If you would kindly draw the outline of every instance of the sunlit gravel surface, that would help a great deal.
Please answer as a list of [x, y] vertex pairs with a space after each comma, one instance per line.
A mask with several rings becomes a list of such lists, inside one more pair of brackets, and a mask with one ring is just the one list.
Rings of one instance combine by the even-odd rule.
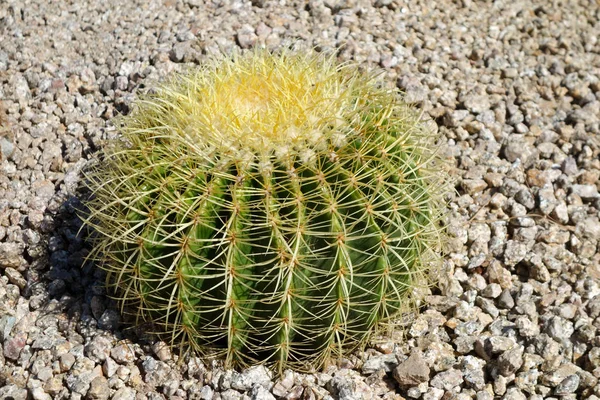
[[[0, 202], [0, 399], [207, 399], [424, 399], [600, 399], [600, 183], [600, 3], [593, 1], [360, 0], [296, 1], [101, 0], [97, 1], [0, 0]], [[457, 190], [450, 203], [448, 252], [438, 287], [427, 296], [428, 304], [400, 336], [390, 337], [318, 373], [274, 376], [261, 366], [238, 373], [192, 359], [182, 362], [159, 342], [127, 327], [114, 304], [105, 297], [102, 274], [82, 260], [88, 250], [76, 213], [81, 169], [117, 132], [110, 121], [113, 116], [127, 112], [137, 92], [147, 90], [171, 72], [202, 63], [211, 57], [260, 46], [276, 49], [294, 44], [328, 52], [337, 47], [340, 60], [355, 60], [366, 68], [383, 68], [385, 82], [396, 85], [438, 125], [444, 144], [439, 149], [451, 164]]]

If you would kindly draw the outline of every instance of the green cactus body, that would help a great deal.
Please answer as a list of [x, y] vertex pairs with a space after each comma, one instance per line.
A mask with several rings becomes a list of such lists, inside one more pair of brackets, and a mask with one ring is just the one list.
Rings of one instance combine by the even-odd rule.
[[94, 194], [87, 221], [96, 231], [94, 253], [107, 273], [107, 283], [124, 306], [135, 306], [141, 319], [151, 322], [168, 342], [188, 347], [205, 355], [222, 355], [230, 367], [266, 362], [278, 368], [312, 369], [365, 343], [376, 328], [405, 309], [411, 293], [433, 261], [440, 241], [441, 190], [445, 176], [437, 167], [431, 140], [434, 136], [394, 91], [379, 87], [373, 77], [359, 73], [355, 67], [337, 65], [331, 60], [315, 55], [301, 56], [285, 52], [279, 55], [257, 52], [179, 76], [137, 102], [134, 111], [120, 122], [125, 142], [112, 147], [90, 172], [87, 181]]

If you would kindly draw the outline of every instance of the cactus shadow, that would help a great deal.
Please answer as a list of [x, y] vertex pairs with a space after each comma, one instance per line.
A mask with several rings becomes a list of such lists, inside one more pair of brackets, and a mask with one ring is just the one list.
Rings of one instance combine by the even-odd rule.
[[83, 226], [82, 216], [86, 210], [84, 202], [90, 195], [79, 188], [75, 194], [67, 195], [55, 212], [46, 211], [44, 221], [47, 225], [42, 227], [41, 241], [46, 245], [35, 258], [30, 257], [30, 271], [27, 284], [23, 296], [29, 299], [30, 310], [39, 310], [40, 314], [39, 318], [55, 318], [60, 332], [69, 339], [78, 334], [84, 340], [102, 333], [114, 336], [118, 341], [125, 340], [135, 342], [143, 346], [150, 344], [150, 339], [141, 333], [143, 329], [133, 329], [127, 313], [122, 313], [117, 304], [105, 291], [105, 273], [90, 260], [85, 260], [91, 249], [88, 239], [91, 232]]

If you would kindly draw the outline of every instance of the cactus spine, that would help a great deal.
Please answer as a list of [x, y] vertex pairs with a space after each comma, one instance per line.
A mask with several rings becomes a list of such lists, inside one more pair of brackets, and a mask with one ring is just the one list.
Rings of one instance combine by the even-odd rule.
[[432, 149], [433, 133], [393, 90], [382, 88], [373, 77], [350, 65], [337, 65], [332, 59], [312, 54], [303, 56], [289, 52], [274, 55], [259, 51], [181, 74], [138, 101], [132, 113], [119, 121], [124, 140], [112, 146], [86, 176], [93, 194], [87, 223], [96, 231], [93, 254], [107, 273], [107, 283], [124, 306], [134, 306], [142, 320], [151, 321], [165, 340], [207, 355], [223, 355], [228, 366], [243, 366], [263, 361], [281, 368], [311, 369], [364, 343], [376, 328], [406, 308], [407, 299], [435, 256], [440, 241], [441, 189], [443, 178]]

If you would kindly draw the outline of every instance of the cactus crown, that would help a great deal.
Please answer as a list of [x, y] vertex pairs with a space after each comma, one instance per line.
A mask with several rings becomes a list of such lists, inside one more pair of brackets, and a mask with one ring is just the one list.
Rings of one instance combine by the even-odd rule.
[[140, 318], [152, 322], [167, 341], [207, 355], [224, 355], [227, 365], [242, 366], [258, 362], [300, 369], [314, 368], [364, 343], [375, 329], [407, 308], [408, 298], [436, 256], [440, 244], [441, 190], [444, 180], [432, 147], [433, 133], [393, 90], [382, 88], [371, 75], [360, 74], [355, 66], [336, 64], [332, 58], [283, 52], [279, 56], [259, 51], [181, 74], [138, 101], [132, 113], [120, 121], [124, 140], [105, 151], [105, 157], [87, 172], [87, 184], [94, 194], [86, 222], [96, 230], [93, 254], [107, 273], [107, 282], [123, 305], [134, 305]]

